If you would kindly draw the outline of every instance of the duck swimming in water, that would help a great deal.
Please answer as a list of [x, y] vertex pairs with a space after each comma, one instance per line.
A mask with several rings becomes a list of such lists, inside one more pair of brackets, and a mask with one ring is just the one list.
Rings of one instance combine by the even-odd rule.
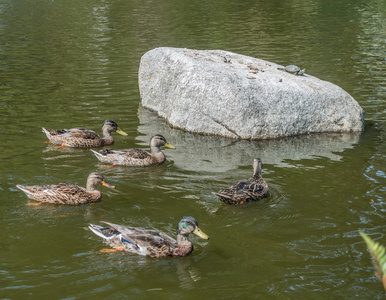
[[109, 225], [104, 227], [97, 225], [90, 224], [89, 229], [97, 235], [104, 239], [105, 243], [115, 249], [110, 249], [100, 250], [103, 252], [107, 252], [124, 251], [133, 253], [144, 256], [155, 257], [178, 256], [185, 256], [193, 251], [193, 244], [189, 241], [188, 236], [192, 233], [204, 239], [210, 239], [207, 235], [201, 231], [196, 220], [192, 217], [186, 216], [179, 221], [177, 228], [177, 233], [176, 240], [161, 231], [144, 229], [145, 228], [123, 226], [107, 222], [101, 222]]
[[253, 175], [250, 179], [246, 180], [241, 180], [236, 183], [229, 188], [223, 189], [218, 192], [212, 192], [222, 201], [227, 204], [232, 204], [239, 205], [253, 200], [257, 200], [266, 197], [269, 193], [269, 188], [267, 183], [261, 175], [262, 166], [263, 166], [262, 162], [260, 158], [255, 158], [253, 162]]
[[61, 183], [49, 185], [37, 185], [29, 186], [17, 185], [16, 187], [23, 191], [30, 199], [38, 201], [41, 203], [47, 203], [62, 204], [73, 205], [82, 204], [99, 201], [102, 197], [101, 191], [97, 190], [97, 186], [102, 185], [111, 188], [116, 188], [107, 182], [102, 175], [98, 173], [92, 173], [88, 176], [86, 189], [80, 186], [68, 183]]
[[167, 142], [164, 136], [157, 134], [152, 137], [150, 141], [150, 147], [151, 151], [150, 153], [142, 149], [134, 148], [124, 149], [118, 150], [104, 149], [99, 151], [91, 150], [100, 161], [105, 163], [109, 163], [114, 165], [135, 166], [140, 166], [144, 167], [156, 164], [161, 164], [166, 161], [166, 157], [159, 147], [163, 146], [172, 149], [176, 148]]
[[51, 143], [63, 146], [74, 147], [99, 147], [111, 145], [115, 142], [110, 132], [115, 132], [122, 135], [127, 136], [127, 134], [119, 128], [116, 122], [111, 120], [106, 120], [103, 124], [102, 129], [103, 137], [101, 137], [95, 132], [91, 130], [80, 128], [76, 128], [59, 130], [47, 129], [43, 127], [42, 130], [44, 132]]

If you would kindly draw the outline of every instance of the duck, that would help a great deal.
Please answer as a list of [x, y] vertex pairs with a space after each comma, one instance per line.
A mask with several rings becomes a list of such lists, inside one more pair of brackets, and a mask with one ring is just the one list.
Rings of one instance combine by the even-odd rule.
[[88, 148], [93, 147], [99, 147], [112, 145], [115, 142], [110, 132], [115, 132], [121, 135], [127, 136], [127, 134], [119, 128], [116, 122], [112, 120], [106, 120], [103, 124], [102, 129], [103, 137], [101, 137], [94, 131], [82, 128], [77, 128], [58, 130], [42, 128], [42, 130], [46, 135], [50, 143], [58, 145], [70, 147], [84, 147]]
[[105, 149], [97, 151], [90, 149], [98, 159], [100, 161], [105, 163], [109, 163], [114, 165], [135, 166], [139, 166], [143, 167], [150, 166], [156, 164], [163, 164], [166, 160], [165, 154], [161, 151], [160, 147], [164, 146], [171, 149], [175, 149], [175, 147], [167, 142], [164, 136], [160, 134], [156, 134], [150, 138], [150, 153], [142, 149], [135, 148], [123, 149], [119, 150]]
[[177, 233], [176, 240], [162, 231], [145, 229], [138, 227], [131, 227], [105, 222], [100, 222], [109, 225], [102, 227], [102, 226], [90, 224], [89, 229], [98, 236], [104, 239], [105, 243], [114, 249], [102, 249], [101, 252], [110, 252], [123, 251], [149, 257], [156, 258], [171, 256], [185, 256], [193, 252], [193, 244], [188, 238], [191, 233], [196, 235], [203, 239], [208, 240], [209, 236], [204, 233], [199, 227], [197, 221], [192, 216], [185, 216], [180, 219], [177, 228]]
[[269, 192], [269, 188], [267, 183], [261, 175], [262, 168], [263, 164], [260, 158], [255, 158], [253, 161], [253, 175], [250, 179], [246, 180], [241, 180], [236, 183], [228, 188], [223, 189], [218, 192], [212, 192], [222, 201], [227, 204], [240, 205], [253, 200], [258, 200], [268, 196]]
[[37, 201], [39, 203], [29, 204], [32, 205], [47, 203], [73, 205], [82, 204], [99, 201], [102, 197], [102, 193], [96, 188], [101, 185], [114, 189], [115, 186], [110, 185], [100, 173], [94, 172], [88, 175], [86, 188], [80, 187], [80, 186], [68, 183], [62, 183], [47, 185], [31, 185], [33, 186], [16, 185], [16, 187], [25, 193], [29, 199]]

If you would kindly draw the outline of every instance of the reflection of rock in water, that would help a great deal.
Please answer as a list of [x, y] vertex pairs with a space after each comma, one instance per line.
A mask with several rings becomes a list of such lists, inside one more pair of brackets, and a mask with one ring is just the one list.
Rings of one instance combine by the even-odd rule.
[[250, 165], [254, 157], [260, 157], [264, 163], [273, 164], [280, 167], [291, 167], [287, 160], [315, 159], [315, 157], [325, 157], [336, 161], [341, 159], [341, 156], [335, 153], [343, 152], [346, 149], [352, 149], [359, 140], [360, 133], [318, 134], [306, 135], [277, 139], [257, 141], [247, 141], [243, 140], [237, 141], [214, 136], [207, 136], [185, 132], [181, 130], [171, 128], [164, 119], [159, 117], [155, 113], [141, 107], [139, 109], [139, 116], [140, 124], [138, 128], [139, 132], [145, 134], [145, 136], [137, 137], [147, 146], [151, 136], [158, 133], [163, 134], [177, 149], [174, 151], [164, 150], [167, 158], [174, 160], [175, 166], [186, 170], [197, 171], [222, 172], [234, 169], [241, 165]]

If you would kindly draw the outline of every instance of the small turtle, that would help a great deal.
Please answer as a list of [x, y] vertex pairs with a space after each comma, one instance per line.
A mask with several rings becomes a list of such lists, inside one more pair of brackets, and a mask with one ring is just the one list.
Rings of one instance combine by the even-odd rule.
[[307, 69], [300, 69], [298, 66], [294, 65], [289, 65], [284, 68], [280, 68], [282, 67], [277, 68], [278, 70], [282, 70], [290, 73], [296, 75], [303, 75], [306, 70]]

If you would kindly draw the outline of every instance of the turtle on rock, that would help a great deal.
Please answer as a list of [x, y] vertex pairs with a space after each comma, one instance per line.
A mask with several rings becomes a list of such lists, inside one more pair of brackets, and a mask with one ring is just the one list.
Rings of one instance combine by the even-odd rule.
[[301, 68], [295, 65], [289, 65], [283, 68], [282, 67], [276, 68], [279, 70], [285, 71], [294, 75], [303, 75], [305, 73], [306, 69], [299, 69]]

